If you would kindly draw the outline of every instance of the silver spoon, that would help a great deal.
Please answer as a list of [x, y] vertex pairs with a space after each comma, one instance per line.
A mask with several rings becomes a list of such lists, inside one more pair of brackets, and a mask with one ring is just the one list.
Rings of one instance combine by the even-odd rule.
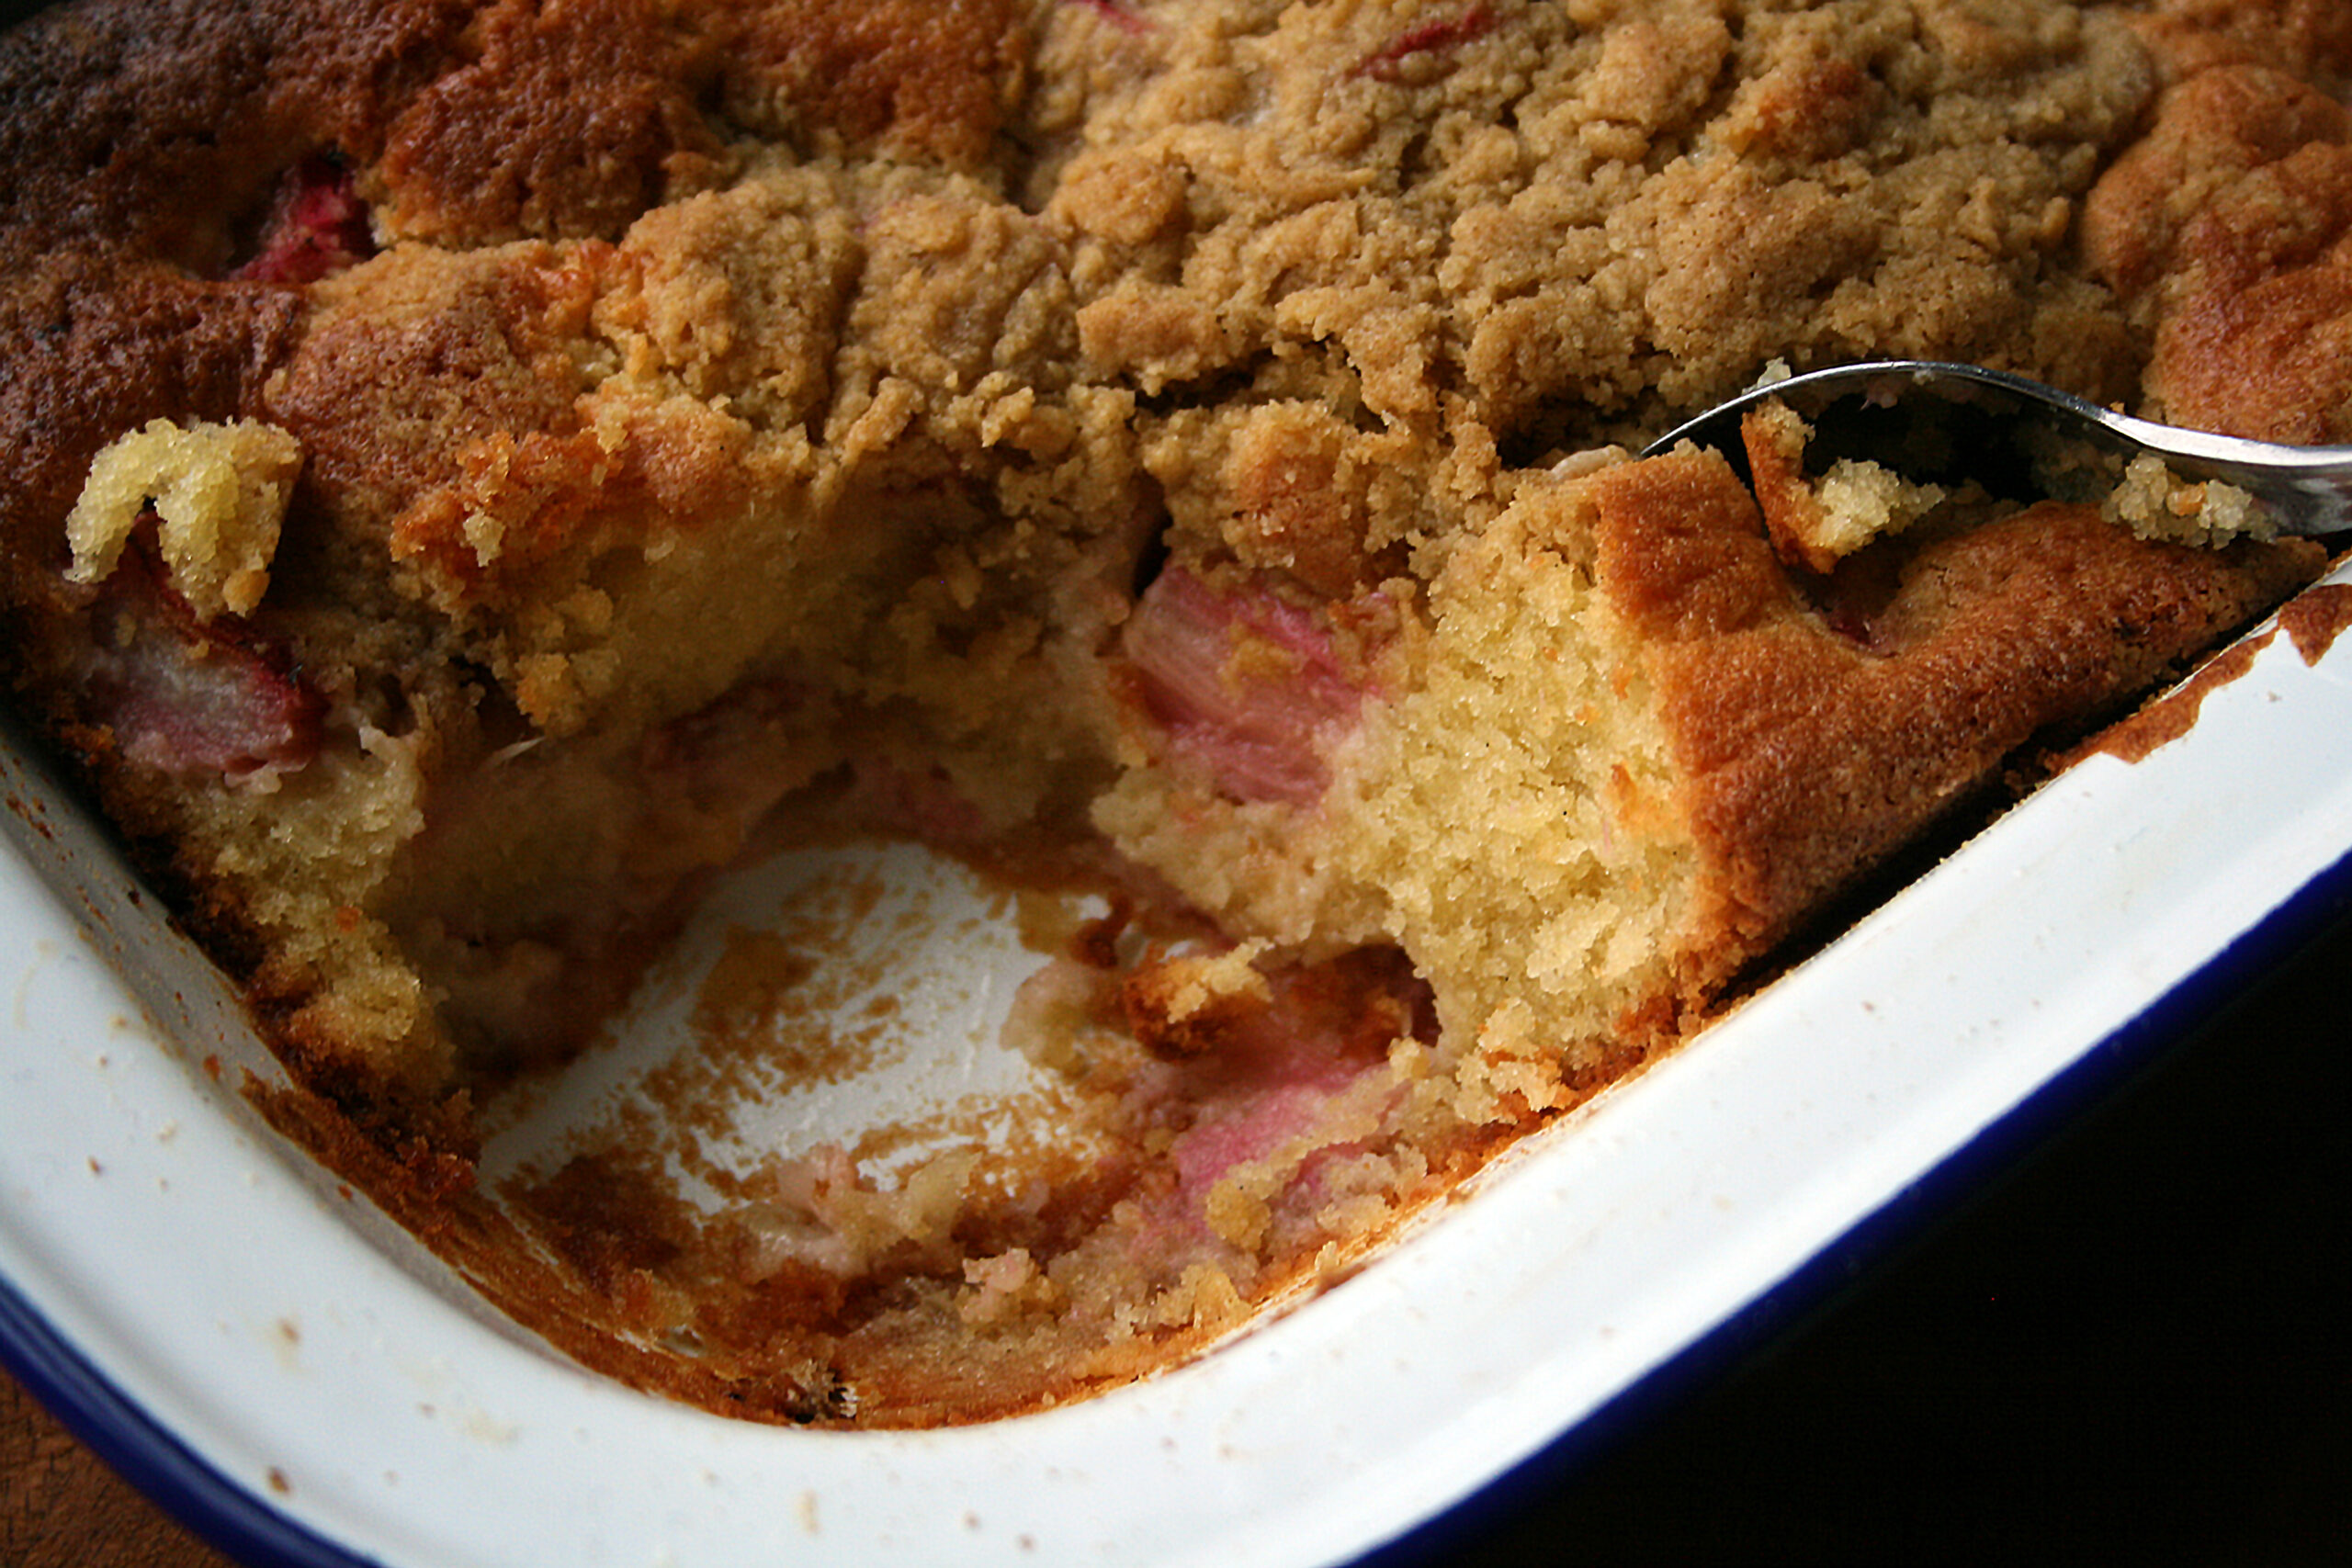
[[2066, 451], [2086, 446], [2127, 459], [2152, 453], [2184, 480], [2218, 480], [2245, 491], [2264, 505], [2282, 534], [2322, 535], [2352, 529], [2352, 446], [2291, 446], [2208, 434], [2120, 414], [2029, 378], [1970, 365], [1930, 361], [1886, 360], [1858, 363], [1799, 375], [1747, 392], [1679, 426], [1646, 448], [1645, 457], [1665, 453], [1684, 441], [1722, 451], [1746, 472], [1738, 433], [1743, 413], [1777, 398], [1819, 430], [1812, 452], [1876, 458], [1908, 478], [1971, 478], [1999, 494], [2004, 481], [2046, 494], [2064, 483]]

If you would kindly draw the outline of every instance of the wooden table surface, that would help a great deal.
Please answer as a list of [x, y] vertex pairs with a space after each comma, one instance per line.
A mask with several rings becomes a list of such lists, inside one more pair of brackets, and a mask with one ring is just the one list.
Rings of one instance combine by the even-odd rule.
[[13, 1380], [0, 1373], [0, 1563], [8, 1568], [232, 1568], [227, 1560], [187, 1535], [69, 1434]]

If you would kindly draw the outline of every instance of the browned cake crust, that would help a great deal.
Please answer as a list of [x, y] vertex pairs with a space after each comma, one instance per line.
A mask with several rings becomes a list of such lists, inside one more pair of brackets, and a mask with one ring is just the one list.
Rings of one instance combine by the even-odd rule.
[[[0, 658], [17, 694], [233, 975], [293, 1075], [270, 1112], [552, 1342], [628, 1381], [757, 1418], [917, 1424], [1027, 1410], [1143, 1374], [1333, 1278], [1511, 1140], [1690, 1035], [1894, 853], [1996, 800], [2318, 571], [2309, 545], [2154, 543], [2088, 506], [1818, 470], [1788, 420], [1750, 431], [1754, 494], [1718, 456], [1628, 457], [1653, 432], [1775, 371], [1888, 354], [1978, 360], [2194, 424], [2293, 441], [2352, 439], [2352, 24], [2336, 3], [1585, 0], [740, 0], [326, 4], [99, 0], [52, 10], [0, 40], [0, 422], [18, 461], [0, 497]], [[580, 1051], [719, 872], [775, 846], [855, 829], [1098, 889], [1112, 912], [1062, 934], [1009, 1025], [1100, 1155], [953, 1156], [888, 1182], [842, 1147], [772, 1162], [712, 1213], [676, 1200], [640, 1139], [481, 1186], [481, 1107]]]
[[[2040, 736], [2078, 732], [2303, 581], [2309, 567], [2294, 556], [2238, 547], [2227, 552], [2140, 544], [2086, 506], [2047, 502], [1916, 550], [1894, 582], [1826, 617], [1768, 545], [1754, 500], [1721, 458], [1690, 454], [1628, 467], [1611, 476], [1599, 502], [1597, 578], [1642, 641], [1683, 773], [1721, 937], [1700, 951], [1736, 956], [1763, 953], [1851, 878], [1996, 778], [2001, 764]], [[1729, 963], [1692, 984], [1694, 994], [1712, 994], [1732, 973]]]

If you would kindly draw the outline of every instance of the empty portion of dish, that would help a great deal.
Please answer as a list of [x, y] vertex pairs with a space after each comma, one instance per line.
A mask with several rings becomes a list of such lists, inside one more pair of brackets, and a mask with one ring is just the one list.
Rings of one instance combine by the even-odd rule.
[[[2153, 542], [2082, 504], [1914, 485], [1869, 464], [1807, 465], [1801, 425], [1753, 423], [1747, 483], [1717, 455], [1627, 456], [1641, 436], [1785, 365], [1891, 353], [1984, 361], [2180, 419], [2296, 440], [2352, 434], [2352, 357], [2312, 350], [2352, 323], [2352, 118], [2329, 94], [2352, 59], [2352, 31], [2278, 7], [1733, 4], [616, 4], [214, 8], [130, 1], [70, 6], [7, 39], [0, 135], [0, 415], [24, 456], [0, 506], [0, 572], [16, 688], [254, 1001], [292, 1076], [277, 1113], [551, 1339], [633, 1381], [761, 1418], [939, 1422], [1028, 1409], [1153, 1370], [1356, 1260], [1506, 1143], [1682, 1039], [1891, 854], [1999, 794], [2317, 572], [2312, 546]], [[843, 1147], [780, 1158], [696, 1206], [611, 1150], [476, 1187], [482, 1111], [578, 1057], [720, 874], [765, 853], [864, 833], [913, 838], [1020, 886], [1091, 893], [1091, 914], [1044, 922], [1005, 1038], [1051, 1078], [1069, 1146], [888, 1170]], [[806, 982], [802, 956], [748, 939], [718, 987], [772, 998]]]

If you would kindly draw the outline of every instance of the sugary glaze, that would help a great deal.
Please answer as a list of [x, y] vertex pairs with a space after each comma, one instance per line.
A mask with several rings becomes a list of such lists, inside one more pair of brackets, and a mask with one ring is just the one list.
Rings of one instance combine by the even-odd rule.
[[[2315, 572], [2310, 547], [2150, 543], [2079, 505], [1920, 490], [1870, 468], [1810, 473], [1802, 428], [1760, 422], [1748, 437], [1754, 494], [1719, 456], [1626, 457], [1642, 435], [1782, 366], [1891, 354], [1977, 360], [2211, 427], [2301, 441], [2352, 437], [2352, 28], [2332, 5], [2078, 6], [2019, 0], [1330, 3], [849, 0], [225, 7], [126, 0], [49, 14], [0, 51], [0, 416], [19, 457], [0, 505], [0, 589], [16, 688], [253, 999], [294, 1078], [272, 1111], [514, 1312], [593, 1366], [756, 1418], [932, 1423], [1030, 1409], [1154, 1370], [1354, 1261], [1501, 1145], [1687, 1035], [1889, 855], [2017, 781]], [[837, 1154], [781, 1162], [718, 1214], [690, 1211], [611, 1151], [496, 1194], [472, 1187], [477, 1103], [589, 1040], [716, 872], [783, 840], [849, 830], [905, 834], [982, 861], [1082, 876], [1110, 901], [1018, 1000], [1013, 1028], [1117, 1156], [1012, 1184], [947, 1157], [893, 1185]]]

